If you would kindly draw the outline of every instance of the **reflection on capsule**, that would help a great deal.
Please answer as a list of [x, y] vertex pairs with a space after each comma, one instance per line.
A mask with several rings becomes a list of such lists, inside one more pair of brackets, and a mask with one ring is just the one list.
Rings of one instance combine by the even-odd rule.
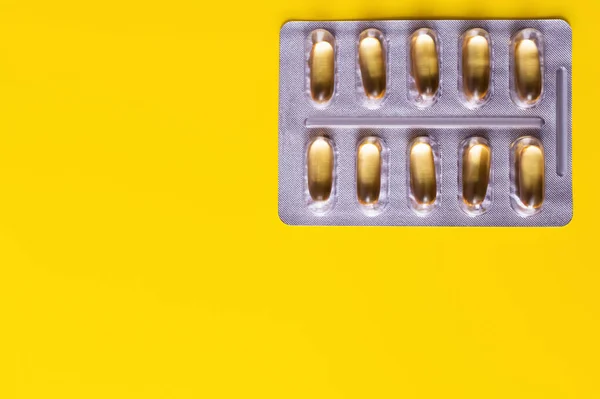
[[324, 40], [313, 43], [309, 58], [310, 80], [310, 93], [313, 100], [318, 103], [327, 103], [332, 97], [334, 92], [335, 72], [335, 54], [333, 46], [330, 42]]
[[490, 179], [491, 161], [491, 151], [489, 146], [483, 142], [479, 142], [465, 148], [462, 157], [462, 194], [463, 202], [469, 206], [476, 206], [482, 204], [485, 199]]
[[334, 152], [332, 146], [328, 140], [322, 137], [317, 137], [309, 146], [307, 152], [307, 178], [309, 194], [314, 201], [325, 201], [329, 199], [332, 190], [333, 178]]
[[415, 201], [420, 205], [429, 205], [435, 203], [437, 192], [436, 171], [433, 150], [429, 143], [417, 141], [411, 146], [410, 153], [410, 189]]
[[535, 143], [529, 143], [525, 144], [519, 144], [516, 149], [515, 156], [515, 165], [516, 171], [515, 175], [516, 181], [516, 193], [521, 203], [525, 208], [536, 209], [540, 208], [543, 204], [545, 193], [545, 165], [543, 148]]
[[462, 46], [462, 90], [464, 95], [468, 101], [480, 101], [484, 99], [488, 93], [490, 86], [491, 66], [490, 43], [484, 34], [487, 32], [477, 29], [466, 33], [463, 37]]
[[358, 50], [359, 63], [363, 87], [366, 96], [372, 99], [380, 99], [385, 95], [386, 87], [386, 59], [383, 44], [379, 38], [367, 36], [360, 40]]
[[437, 93], [439, 85], [439, 72], [438, 49], [434, 38], [428, 30], [423, 29], [415, 32], [412, 36], [410, 42], [410, 73], [414, 81], [415, 87], [419, 95], [427, 99], [432, 99]]
[[520, 101], [525, 105], [534, 105], [540, 99], [543, 85], [543, 76], [541, 68], [540, 52], [537, 43], [531, 39], [522, 39], [515, 42], [514, 47], [514, 84], [516, 93]]
[[357, 152], [356, 173], [357, 196], [359, 203], [365, 205], [374, 204], [378, 202], [380, 194], [381, 182], [382, 147], [378, 140], [373, 138], [366, 138], [359, 146]]

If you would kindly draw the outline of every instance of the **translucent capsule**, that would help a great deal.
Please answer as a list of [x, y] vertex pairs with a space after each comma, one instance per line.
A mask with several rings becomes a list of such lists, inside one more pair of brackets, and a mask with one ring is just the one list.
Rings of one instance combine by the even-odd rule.
[[440, 58], [438, 40], [436, 33], [430, 29], [423, 28], [416, 31], [409, 37], [409, 52], [408, 97], [414, 104], [420, 107], [426, 107], [435, 103], [439, 95], [440, 79]]
[[491, 166], [492, 158], [492, 150], [487, 140], [481, 137], [474, 137], [464, 140], [459, 148], [459, 177], [458, 181], [459, 187], [459, 207], [466, 213], [471, 216], [476, 216], [484, 213], [488, 210], [492, 200], [492, 170]]
[[318, 137], [309, 145], [307, 156], [307, 168], [308, 190], [313, 200], [318, 201], [324, 201], [328, 199], [331, 193], [333, 178], [333, 149], [330, 143], [324, 137]]
[[542, 208], [545, 196], [545, 167], [544, 152], [542, 144], [538, 139], [530, 136], [526, 136], [518, 139], [511, 145], [511, 204], [514, 210], [522, 216], [529, 216], [538, 213]]
[[375, 142], [365, 142], [359, 146], [357, 157], [357, 195], [358, 201], [362, 204], [371, 204], [376, 203], [379, 199], [381, 180], [381, 147]]
[[306, 199], [310, 209], [317, 213], [324, 213], [331, 209], [334, 203], [335, 198], [335, 166], [336, 158], [333, 143], [329, 138], [322, 136], [318, 136], [311, 140], [308, 145], [306, 151], [306, 171], [305, 175], [307, 195]]
[[524, 29], [516, 34], [511, 41], [511, 96], [515, 104], [523, 108], [531, 108], [541, 101], [543, 94], [544, 79], [543, 54], [543, 39], [541, 33], [534, 29]]
[[473, 109], [481, 106], [487, 102], [491, 97], [492, 91], [492, 49], [490, 36], [485, 30], [477, 28], [469, 30], [462, 35], [459, 58], [459, 90], [464, 104], [469, 108]]
[[335, 60], [336, 60], [335, 39], [332, 34], [325, 30], [321, 29], [317, 29], [309, 35], [307, 46], [310, 47], [307, 63], [308, 70], [307, 83], [309, 94], [312, 101], [318, 105], [323, 106], [327, 105], [331, 100], [334, 95], [335, 89], [336, 79], [335, 75], [336, 71]]
[[418, 137], [411, 142], [409, 146], [407, 160], [408, 160], [407, 171], [408, 169], [409, 203], [410, 207], [418, 214], [423, 216], [432, 211], [437, 205], [439, 201], [439, 178], [440, 174], [439, 161], [439, 156], [437, 152], [437, 147], [431, 138], [427, 137]]
[[367, 214], [373, 215], [377, 213], [385, 207], [387, 199], [387, 151], [382, 140], [376, 137], [367, 137], [359, 142], [357, 149], [356, 162], [356, 191], [357, 199], [359, 204]]
[[385, 39], [382, 33], [376, 29], [367, 29], [360, 34], [359, 38], [357, 54], [358, 54], [358, 62], [361, 91], [362, 96], [366, 97], [367, 105], [377, 105], [382, 100], [386, 93], [387, 79], [387, 59]]

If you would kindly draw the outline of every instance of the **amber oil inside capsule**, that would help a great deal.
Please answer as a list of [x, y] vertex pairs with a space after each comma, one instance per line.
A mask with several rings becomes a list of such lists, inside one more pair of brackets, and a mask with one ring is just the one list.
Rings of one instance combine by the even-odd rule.
[[411, 76], [414, 81], [414, 86], [419, 95], [426, 99], [432, 99], [437, 93], [439, 86], [439, 67], [438, 50], [436, 40], [432, 31], [428, 29], [420, 29], [413, 33], [410, 40], [410, 72]]
[[486, 198], [490, 179], [491, 163], [491, 151], [489, 146], [483, 142], [477, 142], [464, 148], [462, 159], [462, 198], [464, 203], [471, 207], [481, 205]]
[[412, 144], [410, 151], [410, 189], [415, 202], [420, 205], [431, 205], [435, 203], [437, 195], [437, 190], [436, 171], [434, 155], [432, 147], [430, 143], [422, 141], [417, 141]]
[[331, 100], [334, 92], [335, 84], [335, 59], [334, 38], [329, 32], [320, 29], [313, 32], [311, 36], [313, 42], [308, 62], [310, 71], [310, 95], [314, 102], [321, 103], [326, 103]]
[[491, 48], [487, 32], [481, 29], [474, 29], [467, 32], [463, 35], [462, 46], [462, 56], [461, 60], [462, 66], [462, 91], [467, 101], [474, 102], [480, 102], [485, 99], [488, 94], [490, 89], [491, 71]]
[[542, 52], [541, 48], [542, 42], [541, 34], [537, 31], [532, 29], [525, 29], [517, 34], [513, 40], [513, 72], [514, 92], [517, 98], [517, 104], [526, 107], [534, 106], [541, 98], [543, 89]]
[[359, 64], [363, 88], [366, 96], [371, 99], [380, 99], [385, 95], [387, 79], [386, 68], [386, 57], [384, 44], [382, 40], [383, 36], [378, 30], [373, 29], [369, 29], [362, 32], [359, 39], [358, 52]]
[[307, 152], [307, 180], [309, 193], [313, 201], [327, 201], [331, 195], [333, 182], [334, 156], [334, 151], [330, 142], [323, 137], [318, 137], [310, 143]]
[[357, 151], [356, 171], [357, 197], [360, 204], [367, 205], [375, 204], [379, 201], [381, 186], [382, 147], [379, 141], [373, 138], [369, 138], [362, 141], [359, 145]]
[[517, 171], [516, 176], [516, 182], [517, 194], [521, 203], [527, 208], [531, 208], [536, 209], [541, 207], [543, 203], [545, 195], [545, 166], [543, 148], [534, 144], [524, 144], [517, 148], [515, 167]]

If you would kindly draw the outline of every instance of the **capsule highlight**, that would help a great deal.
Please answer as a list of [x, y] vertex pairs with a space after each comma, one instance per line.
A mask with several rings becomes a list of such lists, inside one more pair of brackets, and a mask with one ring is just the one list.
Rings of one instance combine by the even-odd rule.
[[309, 81], [311, 99], [318, 104], [325, 104], [329, 102], [333, 96], [335, 88], [335, 44], [333, 36], [328, 32], [319, 28], [311, 34], [312, 42], [308, 63], [309, 65]]
[[437, 98], [440, 81], [439, 58], [437, 38], [434, 32], [429, 29], [419, 29], [411, 35], [409, 46], [410, 48], [410, 76], [412, 80], [412, 87], [416, 95], [413, 99], [419, 105], [424, 106], [431, 105]]
[[538, 139], [531, 137], [524, 137], [517, 140], [512, 146], [512, 152], [511, 156], [513, 164], [513, 171], [512, 175], [513, 183], [513, 195], [518, 201], [512, 204], [514, 209], [522, 215], [526, 216], [537, 213], [542, 208], [545, 197], [545, 162], [544, 151], [541, 143]]
[[381, 144], [377, 139], [371, 138], [367, 138], [360, 143], [357, 150], [356, 173], [357, 198], [359, 203], [363, 205], [372, 205], [378, 203], [380, 196], [382, 174], [381, 176], [382, 162], [382, 148]]
[[386, 50], [383, 41], [383, 36], [380, 31], [373, 29], [368, 29], [360, 34], [358, 48], [358, 58], [362, 84], [365, 95], [372, 100], [378, 100], [384, 97], [386, 90], [387, 79]]
[[486, 212], [491, 201], [491, 161], [492, 153], [491, 148], [485, 138], [475, 137], [464, 141], [462, 146], [460, 183], [461, 201], [461, 209], [470, 215], [475, 216]]
[[492, 65], [491, 56], [491, 47], [489, 35], [484, 29], [472, 29], [463, 34], [461, 54], [462, 82], [461, 91], [464, 98], [471, 107], [483, 105], [489, 98], [490, 94]]
[[433, 210], [437, 203], [438, 199], [438, 169], [436, 164], [437, 160], [433, 145], [433, 141], [427, 137], [420, 137], [413, 140], [409, 147], [408, 160], [408, 178], [410, 206], [418, 215], [424, 215]]
[[330, 142], [326, 139], [322, 137], [318, 137], [310, 143], [307, 152], [307, 181], [309, 194], [313, 201], [325, 201], [329, 200], [332, 191], [333, 183], [334, 161], [334, 151]]
[[544, 169], [544, 155], [541, 148], [533, 145], [526, 146], [519, 152], [517, 164], [518, 172], [517, 188], [519, 199], [526, 207], [533, 208], [538, 208], [542, 206], [544, 199], [545, 176]]
[[512, 92], [513, 98], [517, 105], [526, 108], [532, 107], [538, 103], [542, 97], [544, 80], [543, 73], [543, 65], [542, 38], [540, 33], [532, 29], [525, 29], [517, 34], [512, 42], [513, 88]]

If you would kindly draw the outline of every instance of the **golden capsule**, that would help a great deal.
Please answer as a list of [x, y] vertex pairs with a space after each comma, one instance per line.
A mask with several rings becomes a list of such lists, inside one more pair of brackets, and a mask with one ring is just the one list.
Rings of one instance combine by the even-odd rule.
[[369, 99], [380, 99], [385, 95], [386, 87], [386, 64], [384, 48], [380, 40], [375, 37], [366, 37], [359, 41], [358, 52], [359, 64], [364, 92]]
[[356, 173], [357, 195], [358, 201], [362, 204], [368, 205], [377, 203], [379, 199], [381, 186], [381, 180], [382, 148], [378, 141], [367, 139], [360, 144], [358, 148], [357, 155]]
[[528, 39], [521, 39], [516, 42], [514, 49], [514, 81], [516, 93], [520, 101], [527, 105], [533, 105], [538, 101], [542, 93], [543, 79], [541, 68], [540, 52], [537, 44], [534, 40]]
[[491, 151], [489, 146], [483, 143], [476, 143], [466, 148], [463, 153], [462, 160], [462, 194], [464, 203], [470, 206], [480, 205], [485, 200], [490, 178], [491, 156]]
[[320, 41], [313, 44], [309, 59], [310, 73], [310, 93], [312, 98], [315, 102], [322, 103], [328, 102], [332, 98], [334, 91], [335, 57], [333, 45], [327, 41]]
[[525, 144], [517, 148], [515, 156], [516, 180], [516, 192], [519, 199], [524, 206], [528, 208], [536, 209], [541, 207], [543, 203], [545, 194], [545, 166], [543, 149], [539, 146], [532, 144]]
[[423, 142], [416, 142], [411, 146], [410, 153], [410, 190], [416, 202], [422, 205], [429, 205], [435, 203], [437, 192], [436, 171], [433, 150], [430, 144]]
[[329, 199], [332, 190], [333, 178], [334, 156], [333, 148], [329, 141], [319, 136], [309, 145], [307, 153], [307, 177], [309, 194], [314, 201], [325, 201]]
[[463, 39], [462, 46], [462, 91], [468, 101], [480, 101], [485, 98], [488, 93], [490, 86], [491, 67], [490, 46], [487, 38], [480, 34], [474, 36], [466, 34]]
[[420, 95], [427, 98], [434, 98], [439, 88], [439, 71], [438, 52], [436, 43], [434, 39], [429, 33], [421, 32], [416, 32], [412, 37], [410, 43], [410, 72], [415, 84], [415, 88]]

